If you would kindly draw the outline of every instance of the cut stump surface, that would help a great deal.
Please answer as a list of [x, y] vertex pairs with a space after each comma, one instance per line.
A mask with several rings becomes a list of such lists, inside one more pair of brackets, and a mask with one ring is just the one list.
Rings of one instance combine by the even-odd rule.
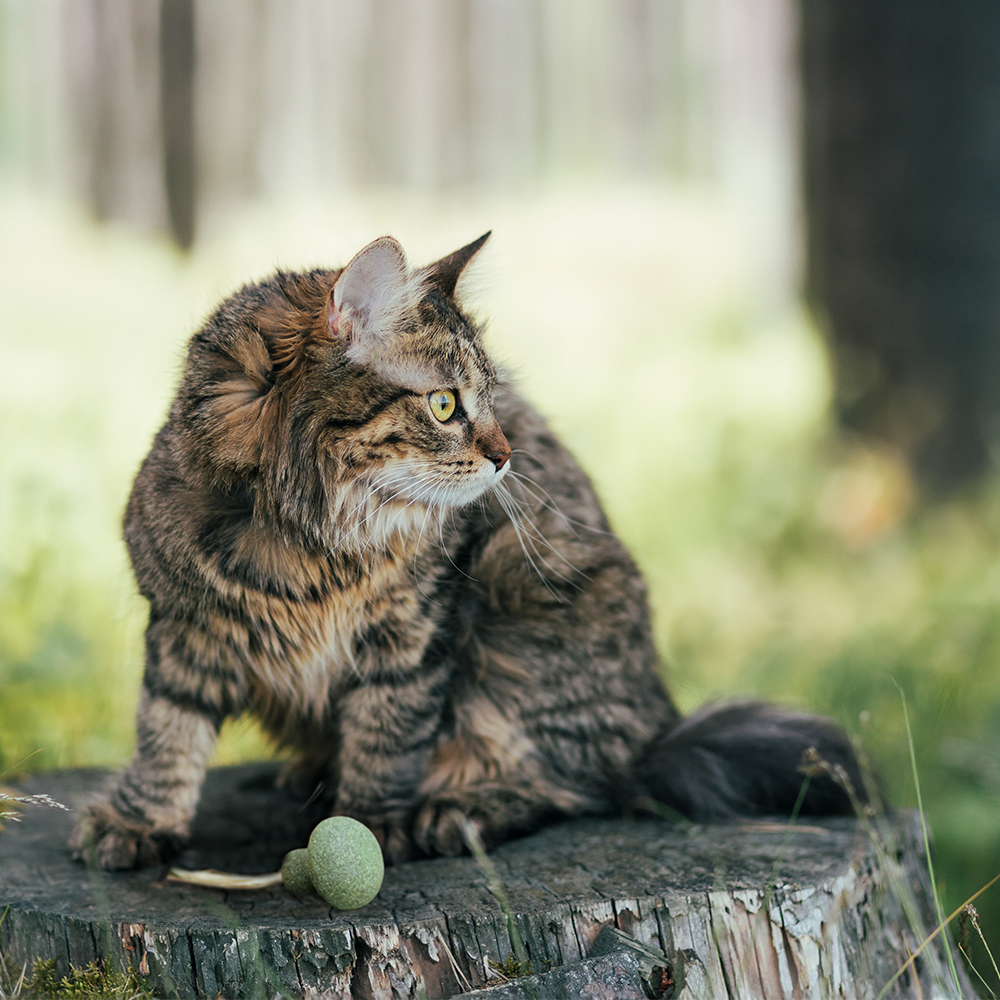
[[[534, 836], [506, 844], [491, 855], [536, 977], [544, 986], [553, 969], [587, 960], [599, 932], [612, 925], [666, 959], [644, 990], [648, 995], [695, 997], [858, 997], [878, 995], [934, 924], [917, 818], [903, 813], [874, 837], [853, 819], [804, 820], [791, 830], [782, 822], [751, 822], [681, 829], [657, 820], [579, 820], [550, 827]], [[173, 996], [450, 997], [502, 981], [513, 950], [509, 926], [479, 864], [472, 857], [424, 860], [388, 868], [382, 890], [372, 904], [351, 912], [335, 912], [319, 899], [298, 900], [281, 888], [230, 893], [167, 882], [164, 868], [125, 873], [96, 872], [72, 861], [64, 847], [74, 816], [39, 806], [24, 806], [22, 823], [8, 823], [0, 843], [0, 953], [11, 970], [54, 957], [59, 976], [100, 958], [136, 968], [158, 994]], [[311, 827], [323, 816], [320, 803], [309, 808], [275, 790], [276, 764], [215, 768], [207, 780], [190, 847], [174, 864], [247, 873], [278, 870], [285, 851], [304, 845]], [[887, 996], [973, 995], [960, 969], [952, 975], [940, 936], [892, 985]], [[108, 779], [104, 771], [74, 771], [35, 776], [20, 787], [75, 807]], [[589, 995], [614, 996], [597, 983]], [[593, 969], [616, 964], [594, 959]], [[518, 996], [515, 979], [505, 995]]]

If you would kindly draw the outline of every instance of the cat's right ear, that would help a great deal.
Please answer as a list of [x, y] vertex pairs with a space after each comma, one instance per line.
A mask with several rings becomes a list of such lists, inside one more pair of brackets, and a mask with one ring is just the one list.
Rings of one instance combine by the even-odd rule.
[[327, 316], [329, 333], [334, 339], [344, 339], [348, 345], [348, 356], [357, 361], [364, 360], [378, 343], [386, 341], [391, 334], [398, 316], [409, 304], [406, 258], [402, 248], [393, 237], [385, 236], [374, 241], [357, 253], [337, 279], [330, 297]]
[[428, 266], [424, 270], [428, 284], [434, 286], [448, 298], [454, 297], [458, 281], [465, 269], [491, 236], [491, 231], [488, 231], [476, 240], [451, 254]]

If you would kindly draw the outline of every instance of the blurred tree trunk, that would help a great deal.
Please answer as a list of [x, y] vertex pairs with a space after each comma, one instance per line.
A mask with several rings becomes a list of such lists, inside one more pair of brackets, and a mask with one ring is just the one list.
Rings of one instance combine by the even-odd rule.
[[998, 432], [1000, 364], [1000, 5], [964, 0], [944, 6], [931, 0], [886, 0], [872, 4], [803, 0], [801, 5], [805, 196], [808, 224], [808, 292], [829, 329], [837, 370], [837, 404], [843, 427], [900, 449], [909, 459], [923, 485], [935, 492], [954, 488], [986, 470]]
[[164, 179], [171, 232], [179, 245], [187, 250], [194, 240], [196, 208], [194, 106], [195, 35], [194, 0], [161, 0], [159, 32], [160, 82], [160, 101], [164, 156]]
[[151, 3], [132, 3], [127, 0], [77, 0], [63, 5], [63, 48], [66, 58], [70, 182], [100, 219], [117, 219], [148, 231], [162, 230], [166, 221], [159, 103], [157, 6]]
[[66, 55], [66, 72], [71, 182], [99, 219], [115, 219], [149, 231], [169, 231], [183, 248], [193, 242], [195, 218], [194, 53], [194, 0], [161, 0], [157, 3], [126, 0], [74, 0], [63, 5], [63, 49]]

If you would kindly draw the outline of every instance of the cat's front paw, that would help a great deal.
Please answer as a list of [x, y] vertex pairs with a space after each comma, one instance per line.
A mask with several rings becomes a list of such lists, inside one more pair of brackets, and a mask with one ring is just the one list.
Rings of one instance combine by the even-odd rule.
[[179, 850], [183, 838], [170, 831], [155, 830], [152, 826], [127, 819], [108, 803], [96, 803], [85, 808], [77, 822], [67, 845], [74, 859], [97, 865], [104, 870], [122, 870], [153, 866], [163, 863]]

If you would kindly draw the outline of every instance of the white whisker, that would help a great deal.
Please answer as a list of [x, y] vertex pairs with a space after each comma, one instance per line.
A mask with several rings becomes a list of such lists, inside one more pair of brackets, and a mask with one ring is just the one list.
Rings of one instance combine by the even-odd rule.
[[558, 550], [531, 519], [529, 514], [521, 511], [519, 503], [505, 485], [496, 490], [497, 496], [517, 532], [522, 548], [527, 556], [527, 545], [530, 544], [533, 554], [553, 575], [575, 587], [579, 586], [572, 578], [554, 567], [542, 554], [536, 543], [546, 546], [557, 558], [563, 562], [571, 574], [588, 578], [584, 573], [576, 568], [563, 553]]
[[[517, 537], [526, 561], [536, 574], [543, 585], [557, 601], [561, 602], [565, 599], [554, 590], [552, 586], [538, 567], [531, 555], [526, 546], [516, 516], [510, 515], [510, 522], [514, 530]], [[505, 505], [505, 500], [500, 502]]]
[[[598, 534], [611, 535], [610, 531], [590, 525], [570, 517], [561, 510], [555, 500], [547, 490], [526, 474], [511, 470], [508, 475], [518, 481], [520, 487], [531, 494], [539, 505], [547, 508], [570, 524]], [[546, 499], [540, 499], [534, 490], [528, 490], [528, 484], [541, 492]]]
[[[471, 576], [464, 570], [460, 567], [455, 562], [445, 542], [443, 532], [443, 517], [438, 523], [439, 546], [442, 552], [446, 557], [453, 568], [472, 582], [477, 582], [475, 578]], [[449, 508], [453, 518], [454, 516], [454, 508]]]

